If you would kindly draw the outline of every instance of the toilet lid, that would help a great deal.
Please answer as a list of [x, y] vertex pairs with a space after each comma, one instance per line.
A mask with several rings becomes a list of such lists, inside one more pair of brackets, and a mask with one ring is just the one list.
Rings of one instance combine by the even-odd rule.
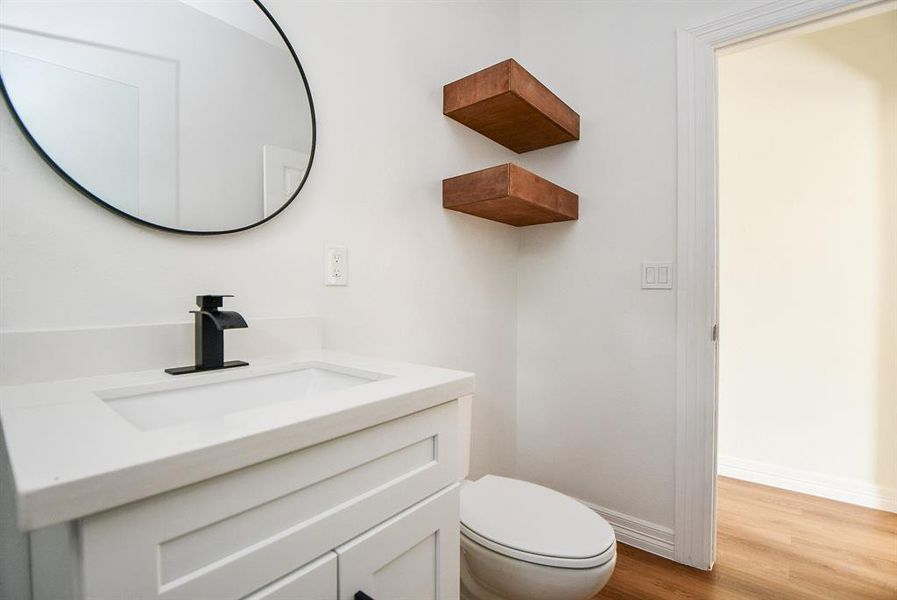
[[491, 549], [510, 557], [546, 565], [576, 568], [587, 568], [607, 562], [612, 557], [615, 538], [614, 531], [602, 517], [581, 503], [554, 490], [528, 482], [491, 475], [487, 475], [475, 482], [463, 486], [461, 490], [461, 530], [467, 537]]

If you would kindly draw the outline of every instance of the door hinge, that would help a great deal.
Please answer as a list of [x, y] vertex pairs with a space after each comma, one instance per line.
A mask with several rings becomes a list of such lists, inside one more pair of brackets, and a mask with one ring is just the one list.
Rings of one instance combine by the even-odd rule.
[[711, 334], [711, 338], [714, 342], [718, 341], [719, 337], [719, 325], [720, 324], [716, 323], [712, 325]]

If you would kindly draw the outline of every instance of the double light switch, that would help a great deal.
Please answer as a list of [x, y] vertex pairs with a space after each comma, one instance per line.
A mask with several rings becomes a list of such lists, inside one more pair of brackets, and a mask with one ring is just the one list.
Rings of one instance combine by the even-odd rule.
[[642, 264], [642, 278], [641, 285], [642, 289], [672, 289], [673, 273], [673, 267], [672, 262], [646, 262]]

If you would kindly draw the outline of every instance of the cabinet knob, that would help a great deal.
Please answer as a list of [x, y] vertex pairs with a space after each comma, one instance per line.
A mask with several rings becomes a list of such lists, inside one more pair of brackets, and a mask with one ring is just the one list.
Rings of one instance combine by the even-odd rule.
[[354, 596], [354, 600], [374, 600], [373, 598], [362, 591], [357, 591]]

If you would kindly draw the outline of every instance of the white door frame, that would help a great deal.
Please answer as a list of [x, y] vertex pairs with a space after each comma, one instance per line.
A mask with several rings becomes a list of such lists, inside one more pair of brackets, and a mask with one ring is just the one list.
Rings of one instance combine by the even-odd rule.
[[677, 384], [675, 537], [674, 556], [676, 561], [702, 569], [710, 569], [715, 559], [716, 543], [717, 407], [717, 354], [712, 332], [718, 318], [717, 226], [718, 186], [717, 49], [753, 38], [882, 2], [878, 0], [778, 0], [753, 9], [692, 27], [677, 29], [678, 161], [677, 246]]

